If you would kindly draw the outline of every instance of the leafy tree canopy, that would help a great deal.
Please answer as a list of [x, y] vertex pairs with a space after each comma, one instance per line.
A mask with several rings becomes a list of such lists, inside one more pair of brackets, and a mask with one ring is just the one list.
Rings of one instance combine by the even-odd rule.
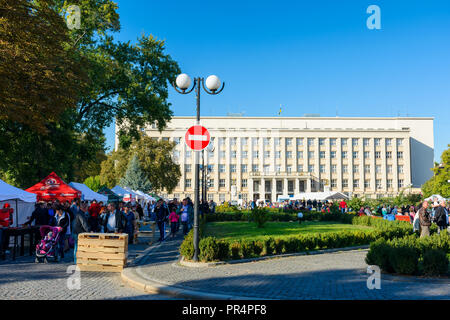
[[146, 173], [142, 169], [138, 158], [135, 154], [130, 160], [125, 174], [120, 181], [121, 186], [129, 188], [133, 190], [139, 190], [145, 192], [149, 192], [151, 189], [151, 185]]
[[448, 149], [443, 152], [441, 156], [441, 164], [435, 164], [435, 167], [431, 169], [433, 172], [433, 176], [422, 186], [422, 190], [424, 197], [428, 197], [434, 194], [438, 194], [445, 198], [450, 198], [450, 182], [449, 184], [450, 176], [450, 145], [448, 145]]

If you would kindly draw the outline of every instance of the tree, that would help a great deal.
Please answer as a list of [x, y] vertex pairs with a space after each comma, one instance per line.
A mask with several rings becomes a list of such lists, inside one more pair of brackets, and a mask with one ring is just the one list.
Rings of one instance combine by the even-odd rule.
[[89, 177], [84, 180], [84, 184], [89, 187], [89, 188], [95, 192], [99, 192], [97, 191], [105, 185], [103, 185], [101, 184], [99, 175], [95, 176], [93, 176]]
[[431, 169], [433, 171], [433, 175], [422, 187], [422, 191], [425, 198], [430, 196], [434, 194], [438, 194], [445, 198], [450, 198], [450, 182], [449, 184], [450, 176], [450, 145], [448, 145], [448, 149], [443, 152], [441, 156], [441, 164], [435, 164], [435, 167]]
[[133, 190], [138, 190], [148, 192], [151, 190], [151, 185], [146, 173], [142, 169], [138, 158], [135, 154], [131, 159], [128, 165], [127, 171], [125, 173], [124, 177], [120, 180], [120, 184], [124, 187], [129, 188]]
[[170, 193], [176, 186], [181, 176], [180, 167], [171, 157], [175, 143], [168, 141], [161, 141], [155, 140], [143, 134], [140, 139], [133, 139], [128, 149], [120, 148], [108, 155], [107, 160], [103, 161], [101, 165], [101, 182], [109, 187], [115, 186], [125, 174], [130, 158], [135, 154], [138, 158], [141, 166], [152, 186], [152, 191], [157, 192], [165, 189]]
[[80, 57], [75, 57], [73, 50], [68, 50], [70, 38], [66, 24], [63, 18], [49, 5], [49, 1], [41, 1], [37, 4], [26, 0], [0, 0], [0, 13], [0, 120], [14, 122], [24, 125], [39, 133], [47, 133], [46, 123], [57, 121], [65, 109], [77, 107], [78, 95], [89, 80], [81, 65]]

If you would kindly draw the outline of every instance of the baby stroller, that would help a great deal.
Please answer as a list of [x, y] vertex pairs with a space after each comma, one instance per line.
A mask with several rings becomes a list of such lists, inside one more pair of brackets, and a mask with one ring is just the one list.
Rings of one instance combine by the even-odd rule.
[[48, 263], [48, 258], [53, 258], [55, 262], [58, 261], [59, 253], [60, 252], [59, 247], [59, 240], [61, 236], [62, 231], [62, 227], [52, 227], [47, 225], [45, 226], [41, 226], [40, 229], [41, 239], [40, 243], [36, 245], [36, 251], [35, 256], [36, 254], [35, 262], [40, 263], [43, 259], [44, 263]]

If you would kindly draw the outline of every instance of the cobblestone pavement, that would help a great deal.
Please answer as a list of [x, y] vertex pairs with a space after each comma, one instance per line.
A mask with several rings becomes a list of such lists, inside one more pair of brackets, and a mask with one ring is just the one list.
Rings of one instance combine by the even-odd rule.
[[364, 259], [368, 250], [359, 250], [331, 253], [280, 258], [255, 262], [221, 265], [210, 267], [195, 268], [182, 266], [176, 263], [178, 256], [178, 248], [181, 242], [181, 236], [174, 240], [167, 240], [160, 246], [153, 248], [138, 264], [133, 270], [133, 274], [149, 281], [156, 281], [164, 285], [205, 292], [257, 298], [278, 299], [388, 299], [450, 299], [450, 280], [435, 280], [395, 278], [391, 276], [385, 277], [381, 276], [381, 290], [368, 290], [367, 285], [367, 280], [370, 275], [366, 273], [367, 267]]
[[[48, 264], [40, 263], [34, 263], [34, 257], [22, 257], [18, 258], [14, 261], [8, 260], [4, 261], [0, 261], [0, 300], [45, 299], [81, 300], [106, 299], [136, 299], [149, 300], [172, 299], [168, 296], [144, 293], [140, 291], [126, 286], [122, 281], [119, 273], [81, 272], [81, 286], [80, 290], [68, 290], [67, 285], [68, 279], [72, 273], [67, 273], [67, 268], [73, 264], [73, 251], [69, 251], [65, 256], [64, 260], [58, 263], [50, 262]], [[129, 250], [129, 259], [134, 257], [138, 253], [144, 250], [148, 245], [141, 245], [130, 245]]]

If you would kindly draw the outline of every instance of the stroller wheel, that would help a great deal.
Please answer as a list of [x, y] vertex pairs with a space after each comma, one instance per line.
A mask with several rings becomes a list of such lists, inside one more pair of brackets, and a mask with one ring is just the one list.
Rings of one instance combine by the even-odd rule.
[[47, 257], [46, 256], [44, 259], [44, 263], [46, 263], [47, 265], [48, 261]]

